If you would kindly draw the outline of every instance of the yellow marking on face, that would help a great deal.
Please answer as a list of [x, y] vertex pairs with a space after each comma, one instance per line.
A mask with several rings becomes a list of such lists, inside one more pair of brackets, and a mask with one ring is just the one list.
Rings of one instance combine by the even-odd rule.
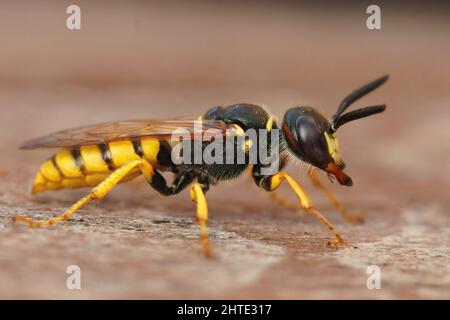
[[73, 158], [72, 154], [69, 150], [65, 149], [61, 150], [56, 153], [55, 160], [58, 166], [65, 177], [70, 178], [80, 178], [84, 176], [76, 164], [76, 160]]
[[327, 132], [325, 132], [324, 134], [327, 142], [328, 150], [330, 155], [333, 159], [336, 164], [341, 164], [342, 160], [340, 154], [340, 149], [339, 142], [337, 138], [335, 133], [331, 135]]
[[135, 152], [132, 142], [128, 141], [119, 141], [117, 142], [113, 142], [109, 143], [109, 148], [113, 162], [116, 168], [121, 167], [135, 160], [139, 160], [140, 158]]
[[101, 151], [97, 145], [92, 145], [88, 146], [83, 146], [80, 148], [80, 152], [83, 159], [85, 170], [88, 172], [109, 172], [108, 166], [103, 159]]

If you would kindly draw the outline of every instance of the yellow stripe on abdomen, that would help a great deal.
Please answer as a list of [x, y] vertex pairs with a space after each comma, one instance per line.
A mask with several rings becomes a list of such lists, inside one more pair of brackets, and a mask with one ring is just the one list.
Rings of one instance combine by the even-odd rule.
[[[34, 180], [32, 192], [36, 193], [48, 190], [71, 189], [98, 185], [101, 182], [114, 170], [142, 157], [154, 165], [156, 165], [159, 151], [160, 151], [160, 143], [156, 140], [141, 140], [139, 141], [119, 141], [101, 145], [82, 146], [73, 150], [65, 149], [60, 150], [50, 159], [44, 162], [41, 167]], [[136, 169], [125, 178], [123, 182], [131, 180], [139, 175], [140, 171]]]
[[95, 145], [90, 146], [82, 146], [80, 149], [81, 156], [83, 159], [84, 169], [86, 173], [109, 173], [110, 171], [107, 164], [103, 158], [103, 156], [99, 146]]
[[57, 167], [52, 159], [49, 159], [43, 163], [40, 169], [43, 178], [51, 182], [60, 182], [63, 178], [61, 173], [58, 167]]
[[141, 140], [141, 144], [143, 153], [143, 157], [151, 164], [155, 166], [156, 164], [157, 166], [157, 160], [158, 154], [160, 150], [160, 142], [156, 140], [147, 140], [143, 139], [145, 140]]
[[72, 152], [68, 150], [64, 149], [59, 151], [55, 154], [55, 159], [56, 163], [64, 177], [69, 178], [80, 178], [84, 177], [82, 172], [77, 164], [76, 160], [73, 156]]
[[118, 168], [129, 163], [129, 162], [140, 159], [140, 158], [135, 152], [133, 145], [131, 141], [119, 141], [117, 142], [113, 142], [109, 143], [109, 150], [111, 154], [112, 160], [115, 167]]
[[59, 168], [56, 164], [55, 157], [45, 161], [41, 166], [39, 171], [36, 176], [33, 184], [32, 191], [33, 194], [47, 190], [58, 190], [63, 188], [62, 182], [63, 176]]

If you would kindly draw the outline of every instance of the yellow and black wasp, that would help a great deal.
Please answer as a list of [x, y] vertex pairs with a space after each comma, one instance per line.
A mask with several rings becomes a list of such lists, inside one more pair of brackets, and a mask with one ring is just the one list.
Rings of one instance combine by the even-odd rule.
[[[339, 144], [336, 134], [337, 129], [345, 123], [385, 111], [385, 105], [378, 105], [367, 107], [344, 113], [353, 102], [374, 90], [387, 81], [387, 75], [363, 86], [349, 95], [343, 100], [334, 116], [330, 120], [311, 107], [293, 107], [286, 112], [279, 128], [275, 118], [260, 106], [251, 104], [236, 104], [224, 107], [220, 106], [211, 108], [199, 118], [203, 123], [201, 129], [204, 134], [210, 129], [218, 130], [223, 136], [240, 135], [248, 129], [267, 130], [280, 129], [278, 153], [279, 171], [269, 175], [262, 174], [262, 169], [270, 164], [257, 162], [250, 164], [247, 160], [240, 164], [209, 164], [201, 163], [175, 164], [171, 155], [175, 145], [181, 143], [172, 139], [174, 130], [182, 129], [194, 133], [194, 120], [138, 120], [106, 123], [62, 131], [23, 143], [21, 149], [50, 148], [61, 148], [52, 157], [43, 163], [35, 178], [32, 189], [33, 193], [52, 190], [93, 187], [89, 194], [77, 202], [63, 214], [46, 221], [33, 221], [20, 215], [16, 216], [16, 220], [24, 222], [33, 227], [49, 226], [61, 221], [69, 219], [77, 210], [93, 200], [99, 200], [106, 196], [118, 183], [128, 181], [140, 175], [144, 176], [150, 186], [160, 193], [167, 196], [176, 194], [189, 186], [191, 198], [197, 203], [197, 221], [200, 226], [204, 252], [210, 256], [210, 249], [206, 229], [208, 210], [205, 195], [210, 186], [222, 180], [229, 180], [237, 177], [250, 168], [253, 179], [257, 186], [267, 191], [274, 191], [285, 180], [299, 200], [301, 207], [318, 218], [329, 229], [333, 236], [330, 244], [335, 245], [343, 243], [343, 239], [328, 220], [314, 208], [308, 196], [293, 178], [281, 170], [290, 158], [294, 157], [308, 164], [310, 169], [308, 171], [313, 183], [324, 191], [344, 218], [349, 220], [362, 218], [349, 215], [333, 195], [320, 180], [317, 171], [322, 170], [335, 177], [341, 185], [349, 186], [353, 184], [351, 178], [343, 172], [345, 165], [340, 155]], [[160, 172], [168, 171], [174, 174], [174, 181], [169, 185]], [[248, 140], [244, 141], [246, 153], [249, 145], [257, 145], [257, 141]], [[208, 145], [200, 134], [203, 148]], [[192, 134], [190, 138], [195, 140], [197, 135]]]

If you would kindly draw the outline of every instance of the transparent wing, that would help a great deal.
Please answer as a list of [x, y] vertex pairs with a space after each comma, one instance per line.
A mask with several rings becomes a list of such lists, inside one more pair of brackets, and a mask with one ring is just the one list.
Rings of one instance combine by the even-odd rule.
[[171, 140], [173, 133], [177, 130], [182, 130], [190, 135], [187, 137], [191, 139], [206, 138], [204, 134], [210, 134], [215, 135], [220, 133], [224, 136], [235, 129], [233, 125], [228, 125], [221, 121], [212, 121], [208, 120], [204, 121], [190, 120], [160, 120], [142, 119], [140, 120], [134, 120], [114, 122], [108, 122], [99, 124], [80, 127], [61, 131], [35, 139], [24, 142], [19, 148], [24, 149], [51, 148], [67, 148], [88, 145], [92, 145], [123, 140], [135, 140], [143, 138], [158, 140]]

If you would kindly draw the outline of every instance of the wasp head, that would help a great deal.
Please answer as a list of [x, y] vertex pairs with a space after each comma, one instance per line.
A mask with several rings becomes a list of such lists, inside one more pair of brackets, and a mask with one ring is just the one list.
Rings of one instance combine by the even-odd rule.
[[387, 81], [388, 76], [384, 76], [362, 87], [346, 97], [340, 105], [335, 115], [330, 120], [312, 107], [296, 107], [288, 110], [284, 116], [282, 124], [282, 132], [289, 149], [301, 160], [334, 175], [341, 185], [351, 186], [353, 183], [351, 178], [343, 172], [345, 165], [340, 154], [339, 142], [336, 136], [336, 132], [339, 127], [348, 122], [382, 112], [386, 109], [385, 105], [377, 105], [363, 108], [343, 114], [344, 112], [353, 102], [377, 88]]

